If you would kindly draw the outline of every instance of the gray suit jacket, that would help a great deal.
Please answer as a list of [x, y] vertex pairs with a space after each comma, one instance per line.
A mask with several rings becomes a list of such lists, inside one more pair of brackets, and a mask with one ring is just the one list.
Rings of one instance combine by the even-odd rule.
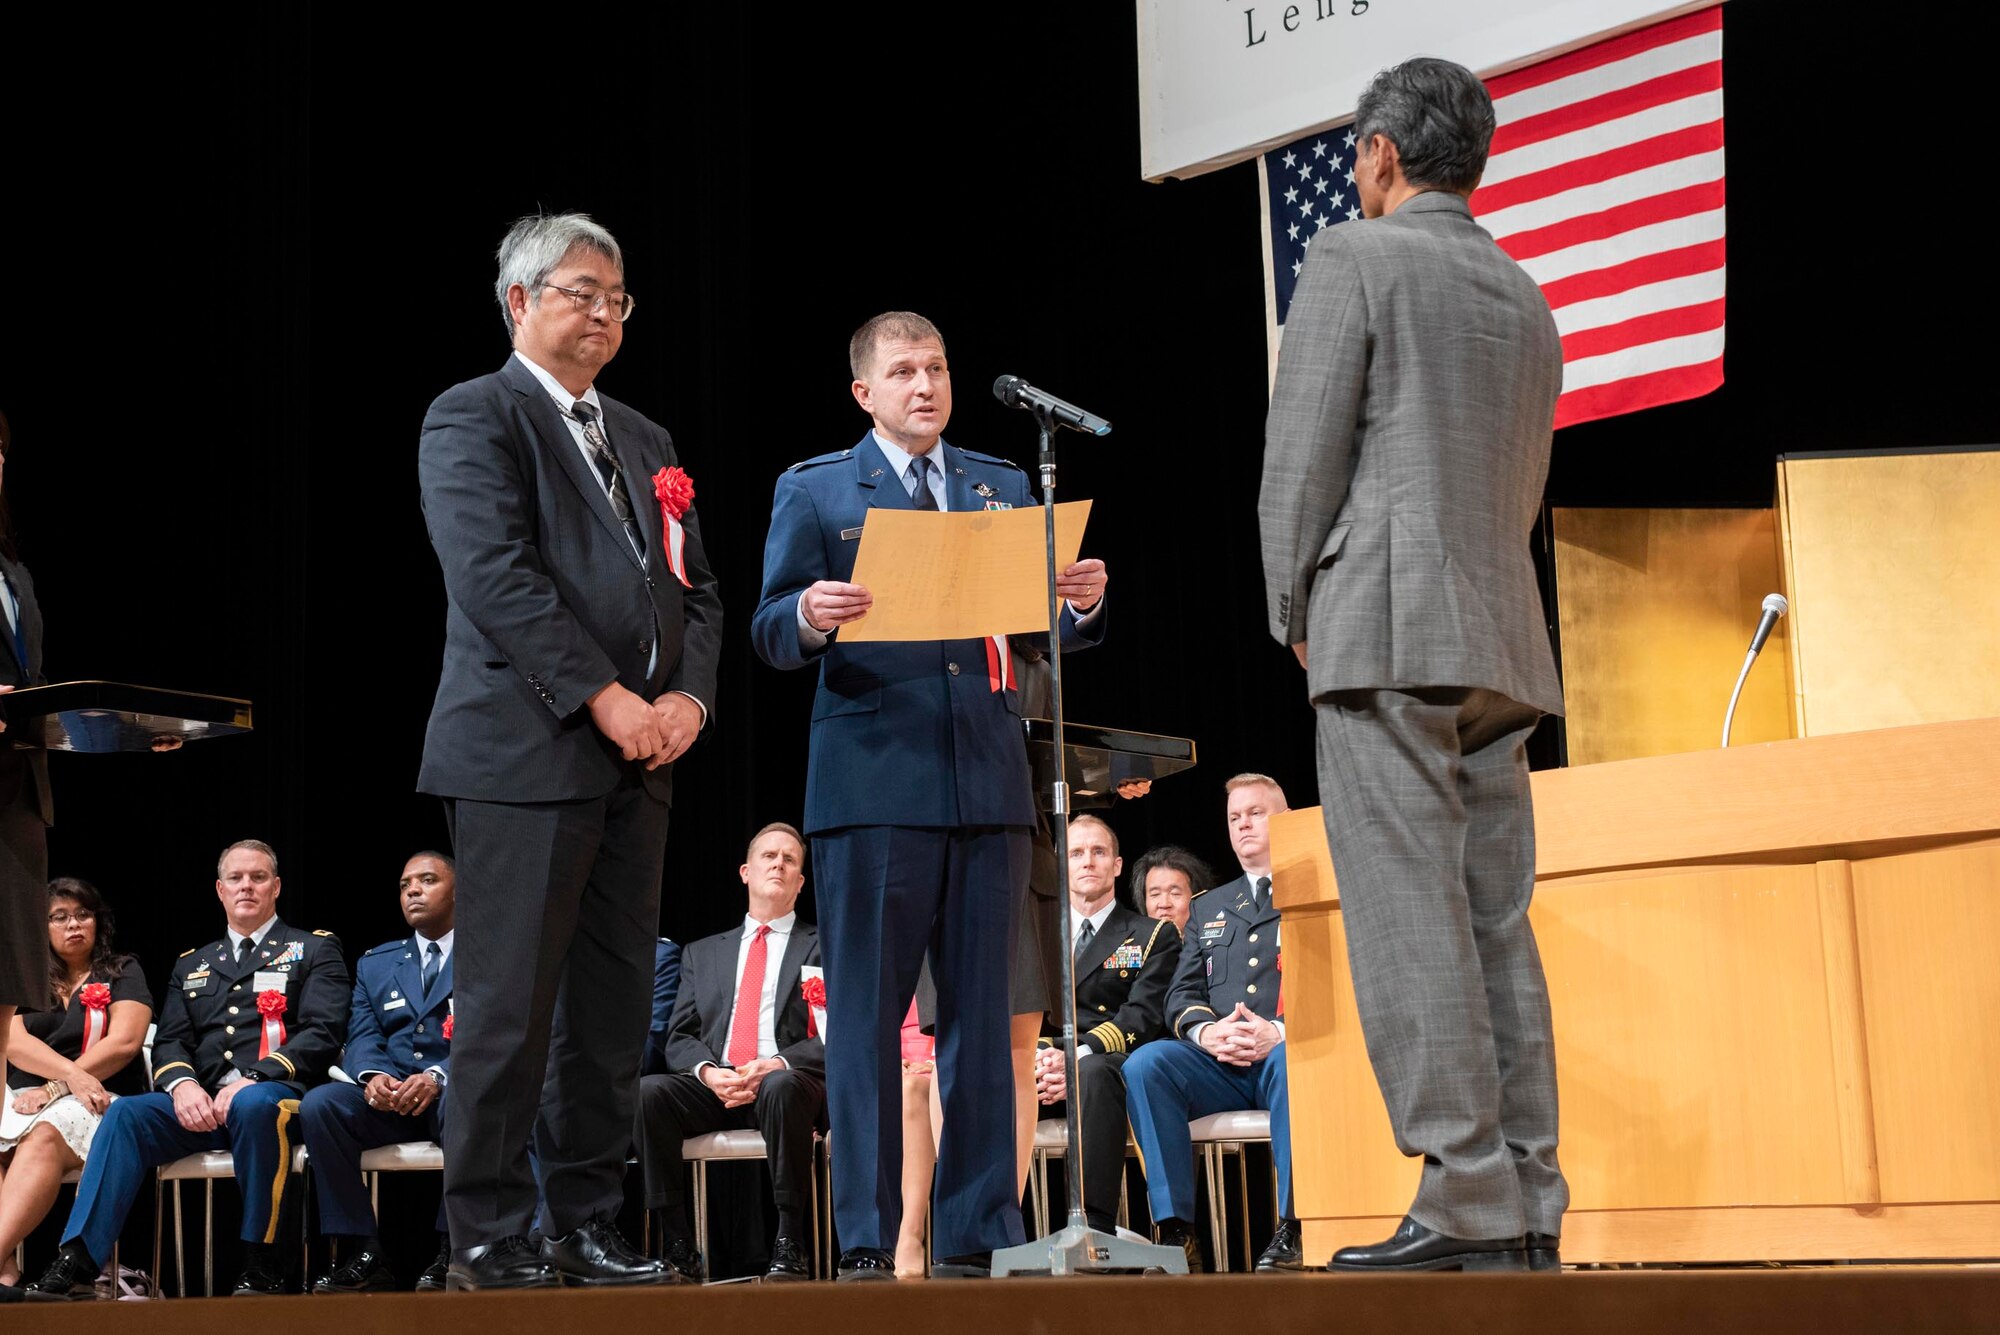
[[[630, 767], [588, 717], [586, 698], [614, 679], [650, 701], [668, 690], [683, 690], [706, 706], [712, 724], [723, 610], [692, 507], [683, 519], [690, 588], [683, 588], [663, 555], [663, 521], [650, 479], [658, 469], [678, 462], [669, 435], [638, 412], [600, 393], [605, 431], [621, 461], [651, 565], [644, 569], [549, 393], [512, 355], [498, 372], [454, 387], [434, 401], [424, 423], [417, 456], [424, 514], [442, 570], [447, 597], [446, 637], [439, 685], [426, 736], [418, 790], [440, 796], [502, 802], [546, 802], [595, 798], [611, 791]], [[646, 787], [663, 800], [671, 796], [671, 765], [644, 774]]]
[[1346, 689], [1445, 687], [1486, 688], [1549, 713], [1561, 713], [1562, 699], [1528, 542], [1544, 489], [1562, 367], [1558, 332], [1540, 289], [1473, 219], [1462, 197], [1432, 190], [1410, 199], [1385, 218], [1343, 224], [1316, 235], [1291, 305], [1269, 414], [1259, 510], [1270, 629], [1281, 644], [1308, 642], [1310, 695]]

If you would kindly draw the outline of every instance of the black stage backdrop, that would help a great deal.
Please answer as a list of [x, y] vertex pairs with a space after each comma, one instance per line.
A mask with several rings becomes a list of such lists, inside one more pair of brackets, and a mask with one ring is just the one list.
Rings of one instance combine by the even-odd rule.
[[[742, 910], [735, 868], [752, 829], [800, 814], [811, 675], [770, 672], [748, 647], [773, 477], [791, 462], [856, 442], [867, 424], [848, 395], [845, 339], [871, 313], [908, 306], [942, 325], [957, 373], [953, 441], [1031, 464], [1033, 429], [986, 393], [995, 374], [1021, 374], [1114, 420], [1109, 441], [1064, 438], [1063, 495], [1097, 500], [1086, 551], [1110, 562], [1110, 642], [1070, 661], [1071, 718], [1198, 738], [1201, 765], [1112, 815], [1129, 855], [1170, 838], [1228, 866], [1221, 781], [1242, 768], [1275, 773], [1298, 804], [1315, 800], [1309, 712], [1297, 667], [1266, 634], [1254, 510], [1266, 396], [1256, 178], [1248, 166], [1165, 186], [1137, 179], [1135, 35], [1131, 5], [819, 7], [744, 4], [547, 12], [500, 35], [492, 8], [361, 5], [150, 10], [95, 30], [7, 43], [15, 75], [39, 61], [70, 96], [14, 100], [4, 174], [9, 293], [0, 398], [16, 434], [6, 479], [18, 539], [43, 591], [51, 675], [129, 680], [254, 698], [256, 733], [163, 756], [58, 757], [53, 869], [99, 882], [156, 987], [174, 956], [220, 931], [209, 866], [222, 843], [257, 835], [281, 851], [286, 918], [339, 933], [351, 954], [402, 931], [392, 884], [407, 853], [445, 838], [439, 803], [412, 791], [439, 655], [444, 598], [417, 504], [413, 449], [427, 402], [506, 356], [489, 257], [510, 219], [538, 208], [589, 210], [623, 241], [638, 311], [601, 386], [669, 427], [690, 473], [731, 619], [713, 728], [680, 767], [661, 929], [682, 940], [727, 928]], [[1783, 5], [1737, 4], [1725, 18], [1731, 281], [1726, 386], [1707, 398], [1560, 433], [1549, 496], [1556, 505], [1768, 505], [1778, 452], [1979, 443], [2000, 438], [1988, 383], [1989, 226], [1959, 189], [1936, 98], [1960, 77], [1934, 65], [1945, 21], [1801, 22]], [[1719, 703], [1736, 664], [1715, 664]]]

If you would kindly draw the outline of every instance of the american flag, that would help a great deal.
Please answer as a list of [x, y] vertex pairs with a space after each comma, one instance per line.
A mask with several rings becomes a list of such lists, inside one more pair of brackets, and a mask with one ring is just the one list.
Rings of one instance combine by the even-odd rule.
[[[1498, 119], [1487, 170], [1470, 203], [1476, 218], [1543, 288], [1562, 336], [1565, 366], [1556, 427], [1701, 396], [1722, 383], [1725, 279], [1721, 10], [1718, 6], [1649, 26], [1487, 81]], [[1273, 367], [1284, 320], [1311, 237], [1320, 230], [1362, 216], [1353, 181], [1355, 142], [1351, 126], [1307, 136], [1260, 159], [1267, 219], [1266, 290]]]

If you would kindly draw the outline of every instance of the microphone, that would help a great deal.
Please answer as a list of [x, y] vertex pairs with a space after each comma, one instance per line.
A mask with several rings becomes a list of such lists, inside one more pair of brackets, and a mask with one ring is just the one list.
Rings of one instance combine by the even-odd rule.
[[1111, 431], [1111, 424], [1101, 418], [1035, 387], [1016, 376], [1002, 374], [993, 384], [993, 394], [1003, 405], [1031, 410], [1049, 416], [1054, 424], [1099, 437], [1106, 435]]
[[1782, 594], [1773, 593], [1766, 596], [1761, 605], [1762, 616], [1754, 634], [1742, 668], [1737, 678], [1729, 700], [1722, 731], [1721, 745], [1726, 748], [1729, 744], [1733, 716], [1747, 675], [1777, 622], [1788, 612], [1789, 603]]

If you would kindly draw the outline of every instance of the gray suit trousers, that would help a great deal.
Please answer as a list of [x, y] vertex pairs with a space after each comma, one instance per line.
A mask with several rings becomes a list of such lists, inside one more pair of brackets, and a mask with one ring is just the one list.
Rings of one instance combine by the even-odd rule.
[[1317, 699], [1319, 780], [1329, 842], [1341, 894], [1351, 968], [1366, 1044], [1400, 1150], [1425, 1160], [1412, 1218], [1438, 1232], [1465, 1239], [1507, 1238], [1529, 1231], [1559, 1235], [1569, 1193], [1557, 1162], [1557, 1096], [1550, 1009], [1545, 978], [1527, 914], [1534, 876], [1534, 828], [1525, 745], [1540, 712], [1487, 689], [1339, 690]]

